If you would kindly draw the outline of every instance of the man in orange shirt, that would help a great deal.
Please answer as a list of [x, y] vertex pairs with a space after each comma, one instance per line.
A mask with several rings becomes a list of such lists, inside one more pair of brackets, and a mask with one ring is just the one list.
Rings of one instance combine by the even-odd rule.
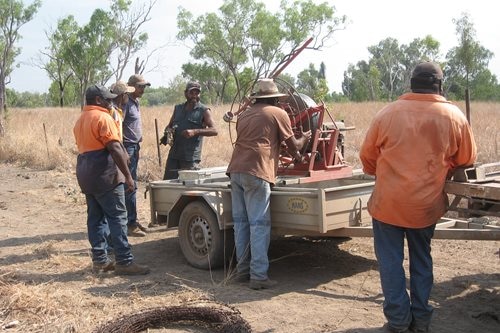
[[[77, 160], [76, 174], [79, 185], [86, 198], [87, 208], [87, 228], [89, 241], [91, 245], [93, 272], [104, 272], [114, 270], [116, 274], [125, 275], [140, 275], [149, 273], [149, 268], [135, 263], [127, 237], [127, 212], [125, 204], [125, 183], [128, 191], [134, 190], [135, 185], [128, 166], [128, 156], [121, 143], [118, 126], [109, 113], [112, 107], [112, 99], [118, 97], [106, 88], [98, 85], [92, 85], [86, 91], [86, 103], [73, 129], [79, 153]], [[108, 246], [108, 236], [112, 242], [116, 263], [110, 259], [107, 252]]]
[[[411, 81], [411, 92], [400, 96], [398, 100], [381, 109], [372, 121], [360, 152], [364, 172], [376, 176], [375, 188], [368, 203], [368, 209], [373, 219], [374, 246], [379, 268], [384, 299], [383, 310], [388, 322], [385, 326], [389, 332], [428, 332], [433, 309], [428, 302], [433, 283], [433, 269], [431, 251], [431, 242], [436, 224], [447, 210], [447, 197], [444, 191], [444, 183], [455, 167], [474, 164], [476, 157], [476, 146], [471, 129], [463, 113], [442, 96], [443, 72], [437, 64], [430, 62], [418, 64], [413, 71]], [[406, 290], [405, 272], [403, 267], [405, 236], [408, 242], [410, 273], [410, 296]]]

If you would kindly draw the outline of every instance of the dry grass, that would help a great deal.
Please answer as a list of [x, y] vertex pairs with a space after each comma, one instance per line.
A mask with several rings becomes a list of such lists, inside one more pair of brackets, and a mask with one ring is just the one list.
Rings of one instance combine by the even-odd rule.
[[[18, 323], [7, 332], [67, 333], [90, 332], [101, 323], [113, 320], [122, 313], [135, 313], [167, 304], [174, 305], [187, 305], [214, 304], [214, 300], [207, 292], [187, 286], [179, 277], [171, 276], [164, 283], [136, 280], [130, 283], [111, 274], [93, 275], [90, 269], [91, 260], [86, 250], [82, 251], [68, 250], [75, 246], [74, 240], [55, 241], [51, 240], [28, 246], [23, 258], [10, 260], [0, 269], [0, 332], [3, 326], [13, 322]], [[113, 277], [121, 287], [111, 287]]]
[[[74, 170], [77, 153], [72, 132], [73, 126], [79, 114], [79, 109], [63, 108], [65, 109], [15, 109], [11, 111], [7, 127], [7, 136], [0, 139], [0, 161], [15, 162], [34, 168], [45, 169]], [[173, 106], [162, 107], [142, 108], [144, 133], [139, 169], [139, 179], [144, 180], [152, 180], [161, 179], [168, 150], [166, 146], [160, 146], [161, 160], [162, 164], [160, 167], [156, 143], [155, 120], [157, 121], [160, 136], [172, 113]], [[485, 163], [500, 160], [500, 103], [472, 103], [472, 124], [479, 150], [478, 162]], [[360, 146], [372, 117], [385, 103], [356, 103], [334, 104], [328, 106], [331, 115], [337, 120], [344, 120], [347, 126], [355, 126], [356, 130], [346, 132], [346, 161], [355, 167], [360, 167], [358, 156]], [[222, 120], [222, 116], [231, 106], [226, 105], [212, 108], [219, 133], [217, 137], [205, 137], [202, 162], [202, 167], [209, 167], [226, 165], [230, 159], [234, 137], [234, 124], [229, 125]], [[459, 107], [464, 110], [464, 104], [459, 102]]]

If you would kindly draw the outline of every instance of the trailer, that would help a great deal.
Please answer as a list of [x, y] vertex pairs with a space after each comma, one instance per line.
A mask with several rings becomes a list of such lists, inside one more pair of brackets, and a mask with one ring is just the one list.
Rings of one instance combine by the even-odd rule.
[[[298, 161], [291, 156], [285, 147], [279, 151], [277, 184], [271, 188], [271, 225], [273, 234], [316, 237], [372, 237], [371, 219], [366, 207], [375, 183], [374, 178], [352, 168], [344, 160], [344, 133], [355, 128], [334, 119], [323, 102], [317, 103], [278, 76], [298, 54], [303, 51], [313, 39], [309, 39], [300, 47], [291, 52], [267, 77], [273, 78], [279, 89], [287, 97], [280, 100], [279, 106], [288, 113], [292, 129], [297, 132], [311, 130], [311, 140], [301, 151], [302, 160]], [[181, 170], [177, 180], [151, 181], [146, 189], [150, 194], [151, 222], [155, 224], [166, 224], [166, 228], [177, 228], [181, 250], [189, 263], [193, 266], [206, 269], [223, 265], [232, 256], [234, 245], [232, 222], [230, 181], [226, 174], [226, 166], [196, 170]], [[487, 209], [499, 205], [498, 186], [481, 184], [493, 190], [485, 190], [483, 195], [478, 195], [479, 189], [471, 189], [474, 172], [487, 177], [484, 169], [464, 170], [462, 177], [455, 177], [447, 183], [446, 192], [455, 197], [452, 208], [461, 209], [460, 201], [465, 198], [469, 202], [467, 209], [474, 210], [484, 203], [475, 199], [487, 200], [487, 205], [480, 207]], [[500, 240], [500, 230], [498, 226], [474, 219], [456, 219], [444, 218], [438, 224], [435, 234], [435, 238]], [[246, 111], [252, 100], [251, 94], [245, 93], [253, 91], [253, 86], [238, 92], [237, 96], [246, 95], [239, 103], [235, 102], [223, 118], [225, 122], [232, 122], [234, 118]], [[488, 173], [488, 181], [492, 178]]]
[[[180, 247], [188, 263], [197, 268], [207, 269], [221, 266], [231, 258], [234, 246], [232, 223], [230, 182], [225, 173], [227, 167], [180, 171], [179, 180], [151, 181], [146, 189], [149, 193], [151, 212], [151, 222], [159, 224], [166, 224], [167, 228], [177, 228]], [[272, 234], [279, 236], [288, 235], [314, 237], [372, 237], [371, 218], [367, 210], [367, 203], [374, 186], [374, 178], [363, 173], [359, 170], [354, 170], [350, 176], [314, 181], [305, 181], [299, 176], [280, 176], [271, 192], [271, 208]], [[465, 180], [458, 177], [446, 183], [446, 191], [455, 198], [450, 208], [462, 212], [457, 198], [473, 202], [476, 209], [478, 200], [488, 206], [487, 211], [475, 209], [468, 210], [471, 216], [490, 214], [494, 215], [500, 203], [500, 179], [488, 177], [488, 181], [479, 183], [471, 177]], [[438, 223], [434, 238], [457, 239], [500, 240], [500, 226], [476, 218], [443, 218]], [[463, 171], [470, 175], [471, 169]]]

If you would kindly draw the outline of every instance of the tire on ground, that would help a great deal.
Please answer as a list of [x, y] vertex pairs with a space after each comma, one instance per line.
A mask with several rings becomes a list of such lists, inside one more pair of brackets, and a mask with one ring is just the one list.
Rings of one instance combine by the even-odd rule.
[[195, 201], [188, 204], [183, 210], [180, 217], [178, 231], [181, 250], [188, 263], [194, 267], [204, 269], [208, 269], [221, 267], [225, 262], [229, 261], [233, 251], [234, 245], [234, 237], [232, 229], [220, 230], [215, 214], [209, 206], [205, 202], [199, 201]]

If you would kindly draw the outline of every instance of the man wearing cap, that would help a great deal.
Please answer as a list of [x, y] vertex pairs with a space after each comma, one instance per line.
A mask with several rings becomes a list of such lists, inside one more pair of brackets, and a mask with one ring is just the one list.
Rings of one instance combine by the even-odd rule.
[[300, 150], [310, 140], [311, 132], [301, 133], [300, 138], [295, 137], [288, 114], [282, 109], [278, 107], [279, 98], [287, 95], [279, 92], [277, 87], [272, 79], [262, 79], [257, 82], [259, 90], [251, 96], [255, 100], [252, 106], [238, 116], [236, 127], [237, 137], [232, 156], [227, 171], [231, 181], [232, 212], [236, 250], [237, 266], [237, 280], [244, 282], [249, 282], [249, 287], [253, 289], [269, 288], [275, 285], [276, 281], [270, 280], [268, 276], [269, 261], [268, 256], [271, 227], [270, 202], [271, 186], [275, 183], [277, 174], [279, 154], [281, 143], [285, 142], [290, 153], [300, 160]]
[[178, 170], [188, 170], [197, 169], [201, 159], [203, 136], [216, 136], [218, 133], [211, 115], [211, 110], [200, 102], [201, 85], [197, 82], [188, 82], [184, 92], [186, 102], [175, 106], [173, 113], [167, 126], [164, 131], [165, 135], [161, 138], [160, 143], [166, 145], [169, 137], [168, 132], [172, 133], [173, 142], [170, 141], [171, 147], [168, 155], [163, 179], [178, 179]]
[[142, 140], [142, 126], [139, 100], [142, 96], [146, 86], [152, 85], [139, 74], [133, 74], [128, 81], [128, 86], [133, 87], [134, 91], [129, 94], [129, 99], [123, 110], [124, 115], [123, 122], [123, 144], [129, 156], [130, 160], [129, 168], [135, 183], [136, 184], [134, 190], [126, 193], [126, 204], [128, 216], [128, 235], [134, 237], [142, 237], [146, 236], [147, 228], [141, 225], [137, 220], [137, 205], [136, 200], [137, 178], [137, 170], [139, 158], [140, 144]]
[[[445, 181], [455, 168], [473, 164], [476, 158], [476, 146], [471, 129], [463, 113], [442, 96], [443, 72], [437, 63], [425, 62], [414, 67], [411, 79], [411, 92], [404, 94], [378, 112], [371, 123], [360, 151], [360, 156], [365, 173], [376, 176], [375, 188], [368, 203], [368, 209], [372, 217], [375, 253], [378, 261], [382, 289], [384, 296], [383, 310], [387, 321], [385, 327], [388, 332], [428, 332], [433, 310], [428, 301], [433, 283], [433, 266], [431, 252], [431, 241], [437, 221], [445, 214], [447, 206], [447, 197], [444, 191]], [[405, 237], [408, 242], [410, 274], [410, 295], [406, 290], [405, 270], [403, 266]]]
[[[88, 236], [91, 248], [93, 267], [93, 272], [104, 272], [114, 270], [118, 274], [129, 275], [146, 274], [150, 272], [148, 267], [135, 264], [127, 236], [127, 213], [125, 205], [125, 185], [128, 192], [134, 189], [134, 182], [127, 164], [128, 157], [120, 140], [118, 127], [108, 112], [112, 109], [112, 100], [118, 96], [106, 88], [98, 85], [92, 85], [86, 91], [86, 103], [73, 129], [79, 154], [77, 160], [76, 174], [79, 185], [86, 198], [87, 206], [87, 224]], [[107, 236], [111, 238], [116, 263], [109, 258], [107, 251], [109, 245]]]

